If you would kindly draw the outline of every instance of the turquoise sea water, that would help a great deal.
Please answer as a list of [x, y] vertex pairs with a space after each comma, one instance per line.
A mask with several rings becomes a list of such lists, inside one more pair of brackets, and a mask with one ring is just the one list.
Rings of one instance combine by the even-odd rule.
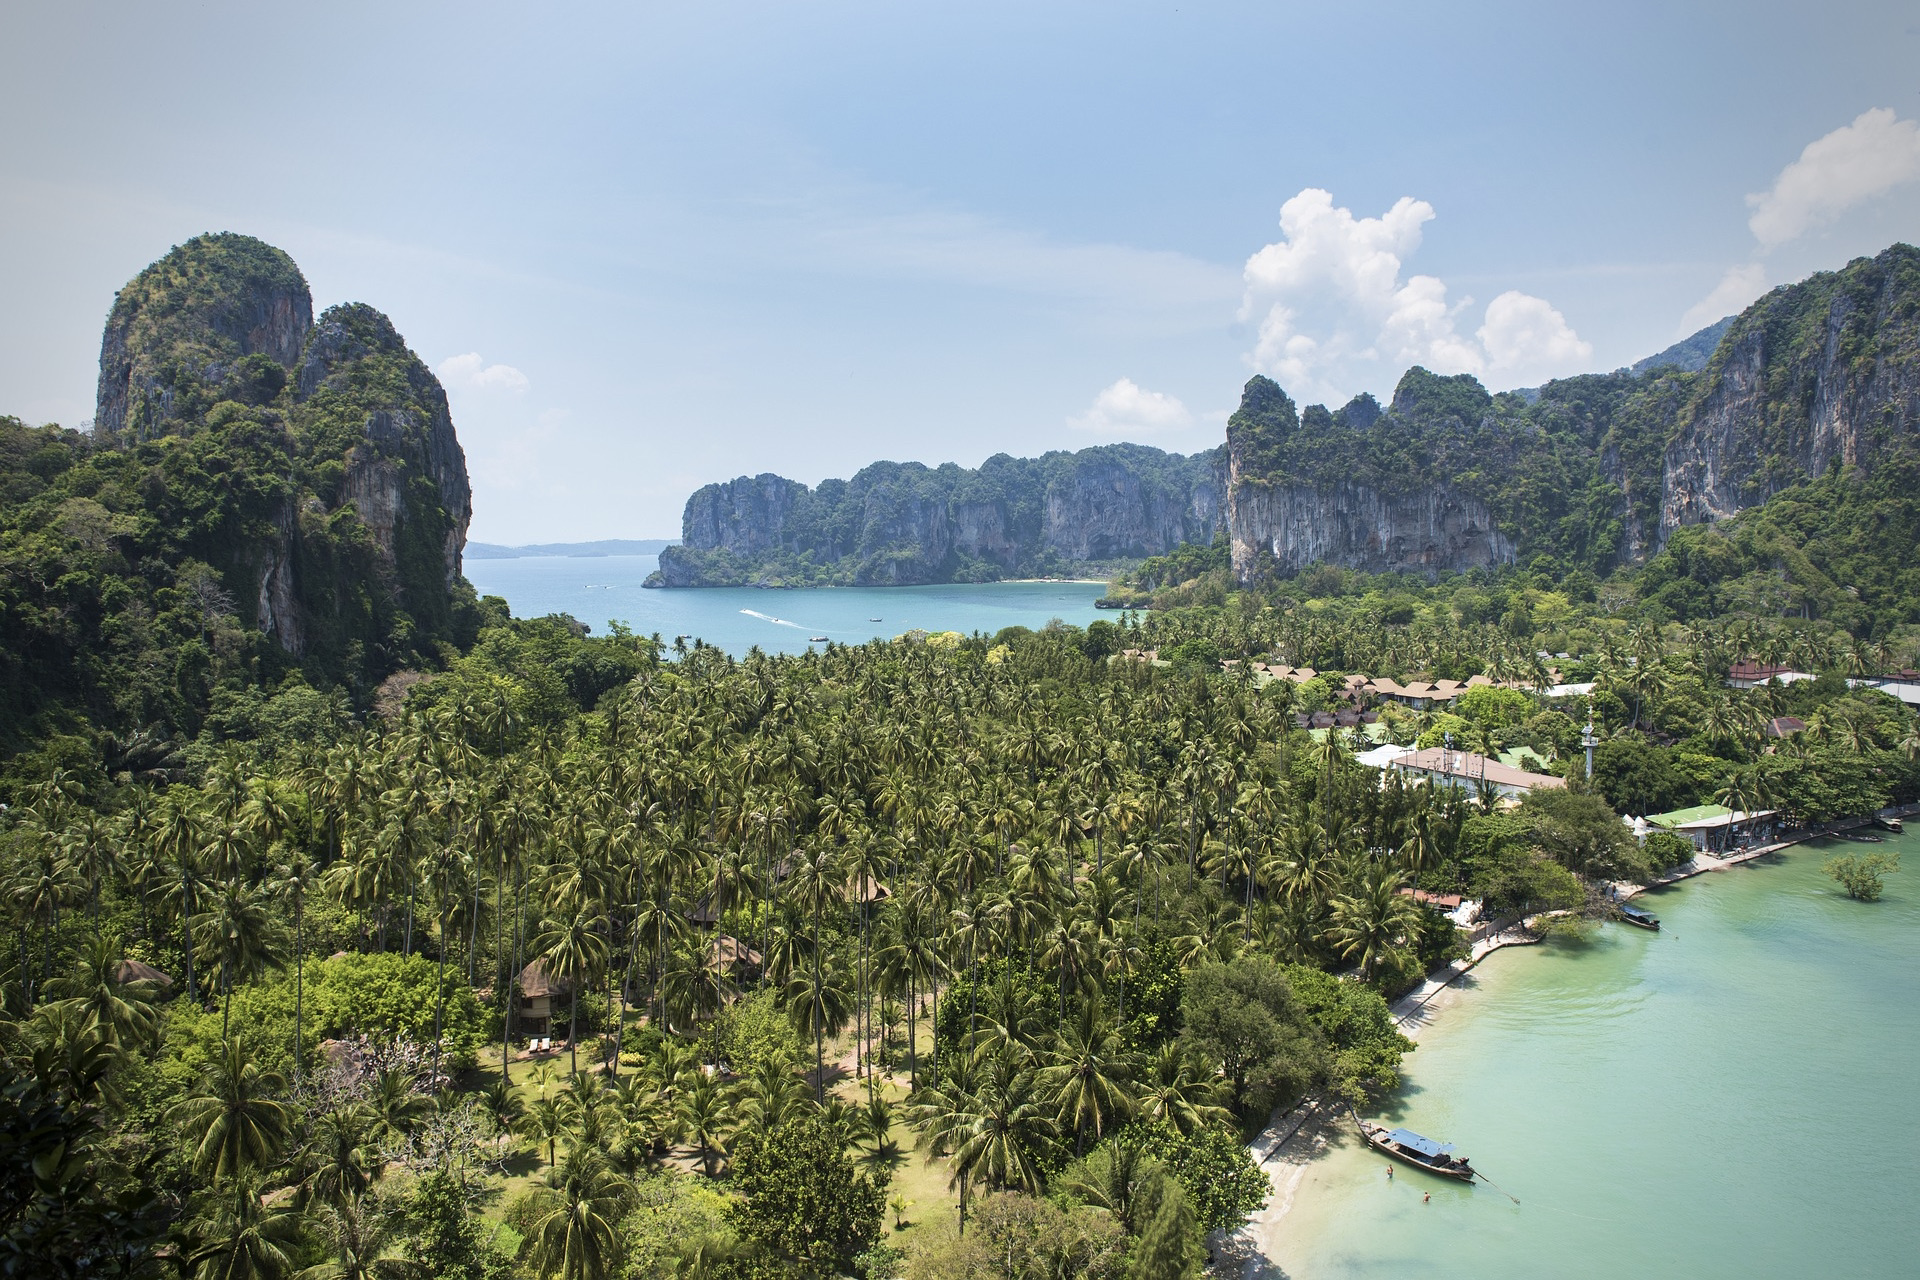
[[743, 588], [645, 589], [641, 585], [658, 564], [653, 555], [597, 558], [538, 557], [466, 561], [464, 572], [481, 593], [505, 597], [517, 618], [567, 612], [603, 635], [610, 620], [623, 621], [637, 633], [696, 637], [739, 656], [755, 645], [768, 652], [795, 652], [808, 648], [811, 636], [824, 636], [841, 643], [862, 643], [876, 636], [892, 637], [910, 629], [994, 632], [1011, 624], [1038, 628], [1054, 617], [1082, 626], [1099, 615], [1092, 602], [1105, 592], [1103, 583], [1007, 583], [885, 588], [828, 588], [790, 591]]
[[1356, 1276], [1489, 1277], [1858, 1277], [1920, 1275], [1920, 837], [1888, 837], [1906, 863], [1878, 904], [1851, 902], [1818, 870], [1825, 857], [1874, 847], [1840, 842], [1796, 849], [1737, 870], [1695, 878], [1639, 900], [1663, 919], [1658, 935], [1609, 924], [1594, 941], [1501, 950], [1482, 963], [1458, 1002], [1440, 1013], [1408, 1060], [1407, 1088], [1383, 1113], [1410, 1128], [1456, 1145], [1521, 1205], [1482, 1184], [1469, 1188], [1401, 1166], [1393, 1179], [1345, 1124], [1337, 1148], [1311, 1165], [1267, 1252], [1285, 1275], [1303, 1280]]

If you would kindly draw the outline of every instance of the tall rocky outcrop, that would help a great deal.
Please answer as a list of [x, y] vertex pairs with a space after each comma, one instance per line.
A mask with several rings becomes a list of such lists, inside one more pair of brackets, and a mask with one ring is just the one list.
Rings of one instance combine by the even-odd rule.
[[1118, 444], [1024, 460], [996, 454], [976, 470], [878, 462], [848, 480], [828, 480], [813, 488], [769, 473], [706, 486], [689, 498], [683, 517], [682, 544], [663, 551], [656, 586], [829, 582], [884, 585], [976, 580], [1064, 570], [1077, 564], [1160, 554], [1184, 542], [1210, 540], [1221, 521], [1221, 479], [1217, 454], [1184, 457], [1141, 446]]
[[215, 566], [238, 611], [287, 653], [368, 676], [416, 659], [419, 648], [459, 637], [463, 624], [456, 616], [472, 593], [461, 580], [461, 556], [471, 515], [471, 489], [444, 390], [383, 314], [361, 303], [332, 307], [316, 323], [306, 282], [288, 254], [251, 237], [222, 232], [189, 240], [141, 272], [116, 297], [103, 337], [94, 433], [104, 444], [126, 451], [155, 449], [171, 438], [222, 454], [235, 483], [181, 505], [211, 536], [183, 539], [176, 550]]
[[1246, 385], [1241, 406], [1228, 422], [1228, 525], [1234, 573], [1244, 581], [1263, 569], [1289, 575], [1318, 562], [1375, 572], [1439, 573], [1508, 562], [1514, 558], [1514, 542], [1499, 530], [1484, 501], [1441, 472], [1411, 484], [1403, 472], [1327, 466], [1340, 445], [1354, 446], [1370, 433], [1393, 434], [1437, 414], [1457, 430], [1461, 413], [1480, 413], [1489, 399], [1476, 383], [1440, 379], [1417, 370], [1409, 374], [1384, 418], [1372, 396], [1361, 396], [1334, 415], [1317, 405], [1308, 410], [1313, 439], [1304, 441], [1295, 405], [1275, 383], [1258, 375]]
[[1543, 557], [1565, 568], [1583, 565], [1600, 572], [1656, 553], [1680, 527], [1725, 519], [1830, 469], [1863, 478], [1886, 458], [1910, 454], [1920, 438], [1920, 250], [1897, 244], [1881, 254], [1773, 291], [1750, 308], [1629, 369], [1559, 380], [1533, 391], [1491, 395], [1470, 376], [1443, 378], [1416, 367], [1404, 376], [1384, 414], [1365, 397], [1334, 413], [1317, 404], [1300, 412], [1270, 379], [1253, 378], [1229, 426], [1226, 500], [1235, 571], [1243, 580], [1265, 571], [1290, 573], [1313, 562], [1431, 574]]
[[1920, 250], [1898, 244], [1878, 256], [1770, 293], [1735, 319], [1712, 355], [1663, 452], [1664, 471], [1659, 528], [1662, 541], [1682, 525], [1718, 520], [1764, 501], [1781, 488], [1834, 467], [1866, 473], [1892, 451], [1914, 446], [1920, 427]]

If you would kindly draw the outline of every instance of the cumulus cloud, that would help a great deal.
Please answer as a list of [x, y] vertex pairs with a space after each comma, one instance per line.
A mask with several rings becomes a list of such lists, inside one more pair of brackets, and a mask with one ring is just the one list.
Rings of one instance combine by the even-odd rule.
[[1123, 377], [1097, 394], [1086, 413], [1068, 419], [1068, 425], [1079, 430], [1112, 435], [1132, 435], [1181, 430], [1194, 425], [1194, 415], [1180, 400], [1170, 395], [1142, 388], [1129, 378]]
[[436, 372], [445, 385], [463, 390], [520, 393], [525, 392], [530, 384], [526, 375], [516, 368], [503, 364], [488, 364], [477, 351], [449, 357], [436, 366]]
[[1475, 334], [1461, 333], [1456, 325], [1474, 301], [1449, 302], [1447, 284], [1433, 275], [1402, 276], [1405, 261], [1421, 246], [1423, 225], [1437, 216], [1429, 202], [1403, 196], [1379, 217], [1356, 217], [1324, 190], [1310, 187], [1283, 204], [1280, 220], [1282, 239], [1255, 252], [1244, 265], [1241, 320], [1257, 322], [1255, 343], [1247, 362], [1302, 396], [1335, 400], [1362, 388], [1390, 383], [1406, 366], [1418, 363], [1444, 375], [1463, 372], [1524, 382], [1571, 372], [1591, 355], [1591, 348], [1547, 301], [1515, 291], [1504, 292], [1489, 305]]
[[1710, 293], [1682, 315], [1676, 336], [1683, 337], [1743, 309], [1766, 291], [1766, 271], [1763, 264], [1755, 262], [1729, 268]]
[[1487, 355], [1489, 373], [1495, 374], [1540, 368], [1568, 369], [1591, 358], [1592, 345], [1579, 337], [1559, 311], [1543, 299], [1511, 290], [1496, 297], [1487, 307], [1483, 324], [1475, 333]]
[[[1892, 107], [1866, 110], [1851, 122], [1807, 144], [1798, 157], [1783, 168], [1767, 191], [1747, 195], [1750, 229], [1756, 240], [1756, 259], [1834, 221], [1852, 209], [1899, 186], [1920, 180], [1920, 122], [1899, 119]], [[1729, 268], [1712, 290], [1682, 316], [1678, 331], [1682, 336], [1743, 308], [1765, 292], [1767, 272], [1759, 260]]]
[[1892, 108], [1875, 108], [1862, 113], [1854, 121], [1806, 145], [1800, 156], [1781, 171], [1770, 190], [1746, 197], [1753, 211], [1748, 224], [1763, 250], [1775, 248], [1833, 220], [1859, 204], [1920, 177], [1920, 123], [1898, 119]]

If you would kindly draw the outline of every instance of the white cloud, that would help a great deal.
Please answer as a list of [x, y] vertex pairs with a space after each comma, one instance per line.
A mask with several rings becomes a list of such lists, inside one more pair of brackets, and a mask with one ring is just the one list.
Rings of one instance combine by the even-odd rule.
[[530, 384], [526, 375], [516, 368], [503, 364], [488, 364], [478, 352], [471, 352], [444, 359], [435, 369], [444, 384], [461, 390], [484, 391], [502, 391], [518, 394], [526, 391]]
[[1892, 108], [1876, 108], [1807, 145], [1799, 157], [1780, 172], [1770, 191], [1747, 196], [1754, 210], [1748, 225], [1763, 249], [1772, 249], [1834, 219], [1864, 201], [1920, 177], [1920, 123], [1898, 119]]
[[1757, 262], [1730, 267], [1709, 294], [1682, 315], [1675, 337], [1685, 337], [1714, 322], [1742, 310], [1767, 290], [1765, 266]]
[[1100, 392], [1084, 414], [1068, 419], [1068, 425], [1079, 430], [1114, 435], [1146, 434], [1186, 429], [1194, 425], [1194, 415], [1180, 400], [1172, 396], [1140, 387], [1130, 379], [1123, 377]]
[[1286, 202], [1281, 211], [1282, 239], [1259, 250], [1245, 262], [1241, 320], [1258, 319], [1255, 347], [1246, 358], [1252, 366], [1275, 377], [1296, 396], [1336, 401], [1360, 389], [1388, 387], [1408, 365], [1417, 363], [1443, 374], [1497, 375], [1514, 383], [1570, 373], [1591, 356], [1591, 349], [1547, 301], [1510, 290], [1493, 300], [1474, 336], [1459, 332], [1455, 323], [1474, 301], [1449, 302], [1447, 284], [1430, 274], [1402, 278], [1403, 264], [1421, 245], [1423, 225], [1437, 216], [1429, 203], [1404, 196], [1381, 216], [1356, 218], [1349, 209], [1335, 206], [1330, 192], [1310, 187]]
[[1489, 373], [1521, 376], [1537, 370], [1565, 369], [1587, 361], [1592, 355], [1592, 345], [1579, 337], [1559, 311], [1542, 299], [1510, 290], [1496, 297], [1487, 307], [1484, 323], [1475, 333], [1487, 355]]

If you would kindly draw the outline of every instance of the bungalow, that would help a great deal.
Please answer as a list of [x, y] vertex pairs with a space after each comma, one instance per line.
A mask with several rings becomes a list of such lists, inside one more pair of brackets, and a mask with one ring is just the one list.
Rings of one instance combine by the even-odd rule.
[[1393, 761], [1391, 766], [1409, 778], [1425, 778], [1437, 784], [1476, 788], [1485, 783], [1503, 797], [1521, 796], [1535, 789], [1565, 788], [1564, 780], [1555, 776], [1533, 773], [1476, 753], [1437, 748], [1427, 748], [1406, 753]]
[[749, 979], [758, 973], [763, 962], [761, 953], [730, 935], [718, 933], [706, 951], [708, 965], [716, 972], [743, 980]]
[[572, 992], [571, 982], [550, 976], [544, 961], [536, 958], [522, 970], [517, 981], [519, 997], [516, 1007], [518, 1030], [530, 1036], [543, 1036], [550, 1033], [552, 1020], [558, 1007], [555, 1002], [565, 1000]]
[[1775, 738], [1785, 738], [1795, 733], [1804, 731], [1807, 727], [1806, 723], [1797, 717], [1781, 716], [1770, 719], [1765, 726], [1765, 735]]

